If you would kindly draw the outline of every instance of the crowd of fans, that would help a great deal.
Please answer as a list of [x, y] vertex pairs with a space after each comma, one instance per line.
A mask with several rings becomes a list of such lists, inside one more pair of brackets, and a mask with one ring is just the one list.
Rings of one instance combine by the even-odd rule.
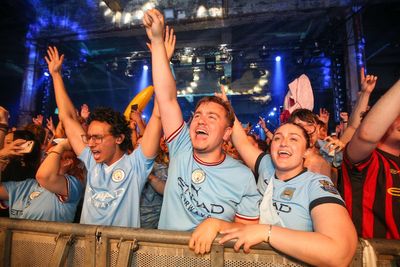
[[266, 242], [281, 252], [313, 265], [346, 266], [351, 261], [356, 249], [357, 237], [400, 239], [400, 104], [400, 81], [394, 84], [370, 110], [368, 105], [369, 97], [377, 82], [377, 76], [367, 75], [361, 70], [361, 91], [351, 114], [342, 112], [334, 134], [328, 135], [329, 112], [322, 108], [317, 115], [310, 109], [298, 107], [285, 113], [284, 121], [273, 133], [261, 116], [259, 124], [265, 133], [265, 140], [243, 127], [236, 117], [223, 88], [214, 96], [205, 97], [198, 102], [190, 123], [185, 123], [177, 98], [176, 84], [169, 63], [174, 51], [176, 39], [172, 28], [165, 27], [163, 16], [155, 9], [145, 13], [143, 21], [150, 43], [155, 99], [153, 113], [147, 124], [142, 120], [140, 111], [132, 109], [129, 122], [118, 112], [108, 108], [90, 109], [86, 103], [76, 110], [64, 86], [61, 71], [64, 55], [60, 55], [56, 47], [48, 47], [46, 59], [53, 82], [57, 106], [59, 110], [59, 123], [54, 126], [52, 117], [44, 121], [42, 114], [31, 119], [32, 123], [21, 129], [9, 128], [8, 111], [0, 106], [0, 199], [1, 217], [131, 227], [157, 228], [168, 230], [193, 231], [188, 247], [201, 254], [209, 252], [212, 243], [219, 232], [224, 235], [220, 243], [236, 238], [235, 250], [242, 248], [247, 252], [255, 244]]

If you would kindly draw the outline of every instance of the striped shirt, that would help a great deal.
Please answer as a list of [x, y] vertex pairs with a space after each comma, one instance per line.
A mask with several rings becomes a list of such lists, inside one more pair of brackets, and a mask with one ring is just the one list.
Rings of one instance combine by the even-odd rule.
[[359, 236], [366, 238], [375, 238], [400, 239], [400, 172], [400, 158], [376, 148], [368, 158], [356, 164], [351, 163], [346, 152], [343, 164], [342, 163], [343, 181], [340, 189], [350, 215], [352, 218]]

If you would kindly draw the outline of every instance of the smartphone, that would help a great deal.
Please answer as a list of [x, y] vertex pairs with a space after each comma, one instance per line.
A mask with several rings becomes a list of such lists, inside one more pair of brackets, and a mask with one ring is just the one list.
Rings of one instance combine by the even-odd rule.
[[136, 110], [134, 111], [138, 110], [138, 104], [133, 104], [135, 105], [131, 105], [131, 111]]
[[317, 141], [321, 151], [329, 156], [333, 157], [335, 155], [335, 151], [325, 147], [325, 146], [328, 142], [327, 141], [318, 139]]
[[21, 146], [20, 144], [20, 149], [22, 149], [18, 152], [22, 153], [27, 154], [31, 152], [33, 148], [34, 144], [34, 141], [30, 140], [28, 140], [28, 141], [24, 143]]
[[57, 138], [53, 139], [53, 142], [57, 144], [63, 141], [64, 140], [66, 140], [66, 138]]

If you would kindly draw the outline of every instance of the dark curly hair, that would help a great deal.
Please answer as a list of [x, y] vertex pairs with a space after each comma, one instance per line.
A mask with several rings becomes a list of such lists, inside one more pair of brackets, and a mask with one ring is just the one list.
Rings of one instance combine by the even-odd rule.
[[121, 144], [119, 144], [120, 149], [125, 152], [129, 150], [134, 150], [131, 141], [131, 130], [129, 127], [128, 123], [125, 118], [122, 114], [111, 109], [111, 108], [100, 107], [93, 110], [90, 114], [88, 121], [88, 125], [93, 121], [97, 121], [104, 122], [108, 123], [111, 127], [110, 132], [114, 137], [118, 137], [123, 134], [125, 137]]
[[222, 106], [226, 112], [226, 118], [228, 122], [229, 127], [233, 127], [235, 119], [235, 117], [233, 109], [229, 102], [225, 101], [218, 97], [214, 96], [208, 96], [201, 98], [197, 103], [195, 108], [195, 112], [201, 104], [209, 102], [212, 102], [218, 104]]

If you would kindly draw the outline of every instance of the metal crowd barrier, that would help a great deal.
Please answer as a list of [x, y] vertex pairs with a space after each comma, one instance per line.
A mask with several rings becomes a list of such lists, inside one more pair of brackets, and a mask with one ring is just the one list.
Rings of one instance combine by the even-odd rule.
[[[187, 232], [152, 230], [135, 228], [113, 227], [104, 227], [100, 226], [10, 219], [0, 218], [0, 266], [81, 266], [112, 267], [116, 266], [171, 267], [181, 266], [196, 267], [240, 267], [305, 266], [301, 263], [272, 249], [268, 244], [258, 245], [249, 254], [233, 252], [233, 241], [222, 246], [218, 244], [219, 237], [213, 244], [211, 253], [201, 256], [195, 255], [187, 246], [191, 234]], [[375, 263], [379, 266], [396, 266], [394, 262], [400, 258], [400, 241], [382, 240], [369, 240], [369, 245], [373, 247], [377, 257], [375, 262], [370, 262], [363, 258], [363, 249], [365, 245], [361, 241], [351, 266], [355, 267], [370, 266]]]

